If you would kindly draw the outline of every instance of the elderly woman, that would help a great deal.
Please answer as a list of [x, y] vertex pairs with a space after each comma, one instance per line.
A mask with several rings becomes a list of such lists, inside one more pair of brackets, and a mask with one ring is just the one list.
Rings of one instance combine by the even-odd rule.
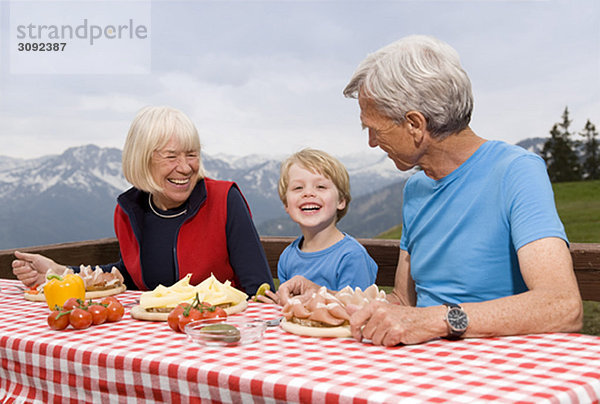
[[[205, 177], [200, 158], [200, 140], [195, 126], [185, 114], [170, 107], [146, 107], [139, 112], [132, 123], [123, 149], [123, 173], [133, 187], [119, 196], [114, 218], [115, 230], [119, 243], [121, 259], [118, 263], [102, 266], [106, 271], [114, 265], [124, 274], [128, 287], [143, 290], [154, 289], [158, 284], [171, 285], [191, 272], [191, 284], [196, 284], [213, 274], [221, 281], [230, 280], [233, 285], [252, 295], [262, 283], [269, 283], [273, 288], [273, 281], [259, 237], [253, 224], [248, 206], [236, 184], [228, 181], [218, 181]], [[46, 269], [60, 265], [41, 255], [15, 252], [16, 259], [12, 264], [14, 274], [27, 286], [43, 282]]]
[[[423, 169], [411, 177], [405, 186], [403, 208], [403, 228], [394, 290], [388, 297], [388, 303], [374, 302], [352, 315], [350, 323], [356, 339], [366, 338], [377, 344], [389, 345], [418, 343], [441, 337], [455, 338], [512, 335], [530, 333], [574, 331], [581, 327], [582, 306], [564, 230], [556, 211], [552, 191], [543, 159], [518, 147], [481, 138], [469, 127], [473, 105], [470, 80], [460, 64], [458, 54], [448, 45], [432, 37], [410, 36], [385, 47], [366, 58], [360, 65], [344, 91], [345, 96], [358, 98], [362, 126], [368, 130], [369, 146], [381, 148], [401, 171], [418, 166]], [[305, 293], [315, 288], [309, 281], [298, 281], [278, 291], [284, 301], [292, 295]]]

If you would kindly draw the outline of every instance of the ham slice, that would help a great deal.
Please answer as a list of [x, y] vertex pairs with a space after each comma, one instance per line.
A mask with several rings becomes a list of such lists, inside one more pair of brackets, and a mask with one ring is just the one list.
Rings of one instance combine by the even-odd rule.
[[[363, 291], [358, 287], [354, 289], [347, 287], [335, 293], [330, 293], [325, 287], [321, 287], [318, 291], [311, 294], [294, 297], [282, 308], [282, 315], [289, 321], [294, 321], [291, 319], [301, 319], [303, 324], [311, 323], [317, 326], [326, 326], [336, 327], [344, 324], [348, 324], [351, 313], [362, 307], [374, 300], [381, 300], [385, 301], [386, 296], [384, 291], [380, 291], [376, 285], [372, 285]], [[352, 307], [351, 312], [347, 308]]]
[[[85, 287], [87, 291], [107, 289], [119, 286], [123, 284], [124, 280], [123, 276], [116, 267], [112, 267], [111, 272], [105, 272], [98, 266], [95, 267], [80, 265], [80, 271], [78, 274], [84, 281]], [[53, 275], [64, 276], [68, 274], [73, 274], [74, 272], [71, 268], [67, 267], [63, 270], [59, 269], [49, 269], [46, 274], [46, 276]], [[43, 284], [39, 286], [43, 288]]]

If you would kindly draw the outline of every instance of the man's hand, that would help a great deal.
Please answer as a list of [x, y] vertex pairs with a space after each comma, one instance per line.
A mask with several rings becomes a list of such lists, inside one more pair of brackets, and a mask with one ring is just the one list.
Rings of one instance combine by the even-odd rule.
[[387, 303], [388, 302], [374, 301], [352, 315], [350, 321], [352, 336], [358, 340], [369, 339], [375, 345], [393, 346], [399, 344], [418, 344], [445, 335], [447, 330], [444, 318], [445, 309], [442, 305], [425, 308], [418, 308]]
[[279, 299], [279, 304], [283, 306], [294, 296], [303, 295], [317, 291], [321, 287], [300, 275], [296, 275], [287, 281], [281, 284], [277, 292]]

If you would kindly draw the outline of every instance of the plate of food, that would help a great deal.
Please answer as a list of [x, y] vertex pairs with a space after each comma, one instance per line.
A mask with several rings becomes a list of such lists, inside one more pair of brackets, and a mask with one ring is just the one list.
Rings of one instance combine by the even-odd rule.
[[283, 330], [293, 334], [315, 337], [337, 337], [341, 338], [352, 337], [349, 324], [350, 316], [349, 309], [351, 305], [354, 311], [374, 300], [385, 300], [385, 292], [379, 290], [376, 285], [372, 285], [363, 291], [359, 288], [354, 289], [347, 287], [335, 293], [330, 293], [325, 287], [321, 287], [318, 291], [310, 294], [293, 297], [282, 309], [283, 318], [280, 325]]
[[213, 306], [217, 306], [223, 308], [228, 315], [235, 314], [244, 311], [248, 306], [247, 300], [248, 296], [243, 292], [231, 286], [229, 281], [222, 283], [212, 275], [196, 286], [190, 285], [191, 274], [187, 274], [186, 276], [171, 286], [167, 287], [160, 285], [152, 291], [143, 292], [140, 297], [138, 305], [132, 307], [130, 312], [132, 317], [139, 320], [158, 321], [167, 321], [170, 312], [177, 306], [182, 303], [191, 303], [196, 299], [201, 302], [205, 302]]
[[[83, 279], [85, 286], [85, 299], [97, 299], [115, 295], [120, 293], [126, 290], [123, 277], [119, 270], [115, 267], [112, 267], [111, 272], [105, 272], [99, 267], [85, 266], [81, 265], [79, 273], [75, 273], [70, 267], [63, 270], [50, 269], [46, 274], [46, 279], [51, 279], [55, 277], [61, 278], [71, 274], [75, 274]], [[29, 301], [42, 302], [46, 302], [46, 298], [43, 290], [46, 283], [33, 287], [24, 291], [24, 298]]]

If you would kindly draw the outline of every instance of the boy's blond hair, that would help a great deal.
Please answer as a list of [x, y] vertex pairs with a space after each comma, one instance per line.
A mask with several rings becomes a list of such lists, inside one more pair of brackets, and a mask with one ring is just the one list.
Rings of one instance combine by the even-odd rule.
[[306, 169], [322, 175], [332, 181], [337, 189], [339, 197], [339, 201], [345, 200], [345, 207], [337, 212], [337, 222], [346, 214], [351, 200], [349, 175], [344, 165], [337, 159], [324, 151], [308, 148], [306, 148], [292, 155], [282, 162], [280, 172], [280, 176], [278, 186], [278, 193], [283, 204], [287, 207], [287, 200], [286, 195], [289, 183], [289, 170], [292, 165], [296, 164]]

